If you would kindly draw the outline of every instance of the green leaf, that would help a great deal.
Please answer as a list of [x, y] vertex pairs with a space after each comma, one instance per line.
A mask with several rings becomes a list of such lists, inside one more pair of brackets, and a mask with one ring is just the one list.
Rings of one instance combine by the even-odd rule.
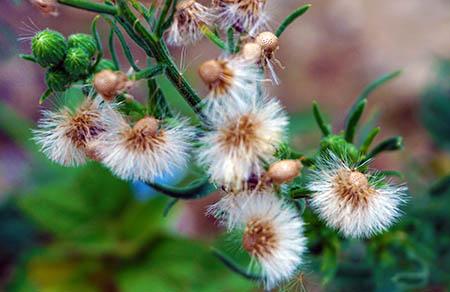
[[307, 4], [300, 7], [295, 10], [289, 15], [284, 19], [276, 31], [275, 34], [277, 37], [280, 37], [287, 27], [292, 23], [298, 18], [308, 11], [309, 9], [312, 5], [311, 4]]
[[149, 186], [162, 193], [163, 194], [173, 198], [182, 199], [198, 199], [207, 196], [216, 190], [215, 186], [209, 182], [208, 178], [203, 179], [199, 179], [195, 181], [184, 187], [176, 187], [164, 185], [152, 182], [146, 182]]
[[366, 154], [369, 148], [373, 141], [380, 131], [380, 128], [378, 127], [374, 128], [368, 133], [368, 134], [360, 148], [360, 152], [363, 154]]
[[350, 116], [348, 116], [348, 121], [345, 132], [345, 137], [346, 141], [350, 143], [353, 142], [353, 141], [358, 123], [361, 117], [367, 103], [367, 99], [362, 99], [356, 106], [354, 111], [352, 111]]
[[226, 44], [220, 39], [220, 37], [210, 30], [207, 26], [203, 24], [203, 25], [200, 26], [200, 29], [203, 35], [207, 38], [213, 43], [221, 49], [225, 51], [227, 48]]
[[403, 149], [403, 145], [404, 146], [402, 137], [398, 136], [396, 136], [385, 140], [380, 143], [376, 146], [374, 148], [367, 156], [367, 159], [373, 158], [382, 152], [389, 151], [394, 151]]
[[316, 101], [314, 101], [313, 104], [313, 112], [315, 120], [322, 132], [323, 136], [327, 136], [331, 134], [331, 125], [324, 122], [324, 120], [322, 114]]

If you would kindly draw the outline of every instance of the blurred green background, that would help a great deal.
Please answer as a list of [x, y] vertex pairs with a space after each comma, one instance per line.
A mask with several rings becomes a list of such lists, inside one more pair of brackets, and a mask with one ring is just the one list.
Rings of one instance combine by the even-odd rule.
[[[294, 292], [305, 288], [309, 291], [449, 291], [450, 284], [450, 157], [450, 2], [445, 0], [400, 0], [394, 1], [312, 0], [313, 8], [284, 34], [277, 57], [287, 68], [280, 72], [281, 86], [270, 88], [271, 93], [278, 96], [291, 114], [291, 143], [298, 150], [311, 151], [317, 146], [320, 136], [310, 110], [312, 100], [317, 100], [337, 129], [343, 125], [346, 110], [364, 86], [383, 73], [403, 68], [403, 75], [378, 91], [370, 98], [369, 108], [364, 117], [367, 125], [379, 124], [382, 128], [381, 140], [395, 134], [404, 136], [405, 151], [379, 156], [373, 166], [388, 170], [397, 169], [404, 172], [411, 196], [403, 217], [389, 232], [366, 241], [346, 241], [321, 224], [313, 214], [305, 212], [309, 249], [303, 273], [290, 287]], [[93, 14], [63, 7], [58, 18], [44, 17], [26, 1], [2, 0], [0, 18], [0, 291], [157, 291], [261, 291], [256, 285], [228, 270], [211, 252], [210, 246], [219, 247], [242, 263], [248, 260], [237, 251], [234, 243], [224, 238], [212, 219], [204, 215], [206, 207], [217, 199], [217, 194], [195, 202], [178, 202], [165, 217], [165, 209], [170, 200], [139, 184], [129, 184], [115, 178], [96, 162], [75, 169], [56, 166], [43, 157], [30, 139], [30, 130], [39, 116], [38, 98], [44, 90], [43, 71], [37, 66], [19, 59], [17, 53], [29, 52], [29, 41], [17, 39], [26, 38], [39, 29], [49, 27], [65, 33], [88, 32]], [[197, 49], [188, 48], [186, 60], [181, 65], [190, 80], [203, 94], [206, 90], [197, 79], [196, 69], [200, 63], [220, 53], [211, 45], [203, 41]], [[305, 3], [291, 0], [271, 6], [274, 28], [287, 12]], [[166, 80], [160, 79], [160, 83], [172, 104], [185, 113], [190, 113]], [[166, 181], [175, 184], [192, 174], [180, 173]], [[146, 97], [145, 88], [137, 86], [132, 93], [139, 99]], [[145, 56], [137, 49], [135, 55], [142, 65], [145, 61]], [[69, 99], [79, 94], [78, 89], [60, 98]], [[42, 105], [47, 108], [62, 101], [54, 100]], [[179, 63], [180, 50], [172, 50]], [[107, 28], [105, 24], [102, 28], [106, 40]]]

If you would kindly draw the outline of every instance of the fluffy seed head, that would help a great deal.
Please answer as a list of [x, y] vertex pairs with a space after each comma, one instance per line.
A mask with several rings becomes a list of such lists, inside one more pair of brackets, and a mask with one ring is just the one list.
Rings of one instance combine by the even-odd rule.
[[98, 73], [94, 76], [93, 84], [95, 89], [105, 100], [110, 101], [116, 97], [119, 94], [126, 90], [130, 85], [130, 83], [126, 75], [122, 71], [115, 72], [111, 70], [107, 69], [108, 70], [103, 70]]
[[271, 179], [271, 181], [277, 184], [280, 184], [288, 182], [292, 180], [299, 175], [300, 171], [302, 167], [300, 160], [282, 160], [274, 163], [270, 166], [266, 175]]
[[65, 108], [55, 112], [47, 111], [43, 111], [43, 118], [38, 121], [38, 129], [33, 131], [34, 135], [34, 140], [41, 146], [41, 150], [53, 161], [66, 166], [74, 166], [82, 164], [86, 161], [86, 151], [90, 144], [98, 138], [101, 133], [107, 131], [108, 127], [107, 120], [115, 114], [111, 106], [101, 105], [101, 98], [95, 98], [94, 100], [87, 98], [85, 102], [76, 109], [72, 110]]
[[199, 162], [206, 167], [212, 180], [227, 188], [240, 189], [252, 174], [257, 176], [261, 175], [263, 161], [272, 161], [274, 153], [279, 144], [283, 141], [288, 118], [277, 100], [264, 98], [253, 103], [238, 105], [231, 103], [222, 114], [214, 116], [211, 120], [212, 129], [201, 138], [202, 145], [198, 152]]
[[257, 44], [259, 44], [265, 53], [271, 53], [275, 51], [279, 48], [279, 44], [278, 37], [274, 34], [271, 32], [267, 31], [261, 33], [257, 36], [255, 40]]
[[230, 217], [234, 222], [235, 228], [242, 231], [242, 248], [252, 256], [259, 266], [267, 290], [270, 290], [282, 282], [289, 280], [299, 269], [303, 261], [303, 255], [306, 250], [306, 240], [303, 234], [303, 222], [294, 207], [282, 199], [277, 197], [273, 190], [269, 189], [250, 194], [246, 193], [240, 193], [231, 198], [226, 198], [228, 206], [222, 204], [226, 209], [222, 211], [234, 217]]
[[144, 117], [132, 126], [123, 118], [119, 119], [112, 130], [108, 131], [101, 135], [94, 145], [101, 160], [114, 174], [123, 179], [132, 180], [152, 181], [157, 177], [164, 175], [171, 175], [174, 170], [184, 167], [187, 162], [190, 149], [191, 141], [194, 135], [194, 129], [189, 126], [186, 120], [166, 120], [160, 121], [153, 117]]
[[36, 7], [45, 15], [58, 16], [59, 12], [58, 14], [57, 4], [56, 0], [30, 0], [31, 3]]
[[170, 28], [167, 40], [169, 44], [177, 46], [186, 46], [196, 42], [203, 36], [201, 32], [201, 26], [203, 25], [210, 26], [212, 17], [208, 10], [208, 8], [193, 0], [184, 0], [177, 4], [173, 22]]
[[344, 236], [362, 238], [369, 237], [385, 230], [400, 216], [399, 205], [405, 201], [406, 187], [392, 185], [385, 181], [381, 178], [367, 173], [362, 173], [348, 163], [338, 158], [334, 154], [331, 154], [318, 160], [317, 168], [311, 171], [309, 175], [307, 188], [313, 192], [311, 199], [311, 205], [321, 218], [331, 227], [340, 231]]
[[242, 49], [242, 56], [247, 60], [248, 60], [252, 61], [256, 63], [260, 62], [262, 55], [262, 48], [258, 43], [254, 42], [250, 42], [245, 44]]

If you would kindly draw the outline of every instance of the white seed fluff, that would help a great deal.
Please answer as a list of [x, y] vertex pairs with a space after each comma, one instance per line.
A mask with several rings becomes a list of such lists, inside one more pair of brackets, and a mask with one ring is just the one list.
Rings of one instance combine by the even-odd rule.
[[272, 161], [274, 152], [284, 139], [288, 120], [287, 116], [280, 103], [276, 99], [262, 98], [251, 103], [239, 105], [233, 102], [225, 106], [221, 115], [212, 116], [211, 127], [200, 140], [201, 145], [197, 152], [198, 162], [205, 167], [211, 179], [218, 184], [230, 189], [240, 189], [252, 174], [259, 176], [262, 170], [262, 162], [267, 161]]
[[178, 46], [186, 46], [194, 43], [201, 39], [203, 35], [201, 31], [201, 25], [211, 26], [213, 17], [210, 13], [208, 8], [193, 0], [184, 0], [177, 5], [177, 6], [173, 22], [168, 32], [167, 42], [171, 45]]
[[241, 195], [235, 197], [234, 202], [240, 209], [238, 220], [239, 222], [238, 228], [243, 229], [243, 234], [242, 243], [244, 248], [260, 266], [266, 290], [270, 290], [293, 277], [298, 271], [303, 262], [303, 255], [306, 250], [306, 239], [303, 234], [303, 221], [295, 208], [283, 199], [277, 197], [273, 191], [266, 190], [250, 196]]
[[392, 185], [387, 182], [382, 181], [369, 174], [363, 174], [357, 171], [348, 163], [340, 159], [334, 154], [330, 153], [317, 161], [316, 168], [311, 171], [307, 188], [313, 192], [310, 202], [313, 209], [327, 225], [339, 231], [346, 237], [365, 238], [370, 237], [387, 229], [401, 214], [399, 207], [405, 200], [407, 187]]
[[184, 168], [188, 162], [192, 139], [196, 130], [189, 126], [187, 119], [179, 119], [169, 122], [163, 121], [155, 135], [150, 135], [144, 131], [138, 131], [122, 118], [120, 122], [116, 124], [113, 130], [106, 132], [99, 137], [98, 142], [94, 145], [95, 149], [101, 160], [114, 174], [123, 179], [128, 180], [134, 180], [151, 181], [156, 177], [164, 175], [172, 175], [174, 170]]
[[111, 104], [102, 103], [102, 97], [93, 98], [88, 97], [80, 106], [74, 110], [64, 107], [56, 111], [44, 110], [42, 113], [43, 117], [38, 122], [37, 129], [33, 131], [35, 141], [41, 147], [41, 151], [51, 160], [59, 164], [66, 166], [79, 166], [87, 161], [86, 150], [87, 146], [103, 132], [107, 130], [108, 121], [116, 114]]

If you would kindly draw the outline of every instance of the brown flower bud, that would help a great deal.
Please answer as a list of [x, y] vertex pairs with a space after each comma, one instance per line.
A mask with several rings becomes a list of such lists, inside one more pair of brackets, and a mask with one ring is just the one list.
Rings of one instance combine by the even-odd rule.
[[246, 43], [242, 48], [242, 56], [247, 60], [248, 60], [252, 61], [256, 63], [260, 61], [262, 54], [262, 48], [258, 43], [252, 42], [250, 43]]
[[58, 16], [58, 13], [57, 4], [56, 0], [30, 0], [31, 4], [32, 4], [38, 8], [44, 15]]
[[200, 66], [199, 70], [199, 74], [201, 78], [205, 83], [209, 85], [218, 81], [222, 75], [223, 69], [221, 65], [218, 61], [214, 60], [210, 60], [205, 62]]
[[271, 32], [267, 31], [259, 34], [256, 38], [256, 43], [260, 45], [265, 53], [272, 53], [278, 49], [279, 45], [278, 37], [274, 34]]
[[110, 101], [116, 97], [120, 93], [126, 89], [129, 83], [127, 76], [122, 72], [118, 71], [117, 73], [107, 69], [100, 72], [95, 75], [93, 83], [95, 89], [105, 100]]
[[268, 170], [267, 175], [275, 184], [280, 184], [291, 181], [298, 176], [302, 168], [302, 164], [301, 164], [300, 160], [281, 160], [271, 165]]
[[160, 121], [153, 117], [145, 117], [141, 119], [134, 125], [133, 129], [135, 133], [136, 132], [140, 132], [147, 136], [156, 136], [158, 133]]

